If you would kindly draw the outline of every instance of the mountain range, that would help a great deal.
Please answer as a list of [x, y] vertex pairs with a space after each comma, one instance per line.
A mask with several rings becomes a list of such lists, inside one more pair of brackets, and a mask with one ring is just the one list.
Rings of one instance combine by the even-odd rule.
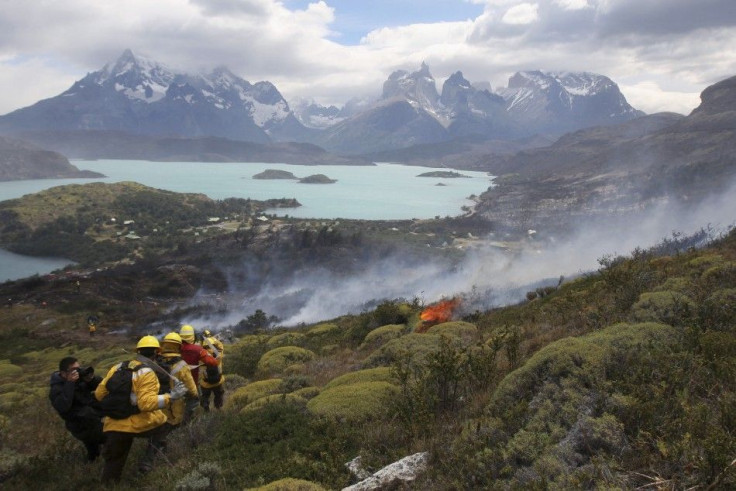
[[562, 227], [576, 224], [583, 217], [594, 217], [599, 220], [632, 216], [657, 206], [670, 210], [692, 209], [704, 200], [728, 191], [736, 182], [736, 166], [733, 157], [736, 153], [736, 77], [731, 77], [706, 88], [701, 95], [701, 104], [688, 116], [671, 113], [660, 113], [643, 117], [617, 125], [592, 127], [567, 134], [545, 148], [530, 149], [510, 155], [489, 154], [465, 165], [467, 169], [484, 170], [500, 177], [495, 180], [497, 185], [483, 194], [476, 211], [488, 219], [513, 228], [558, 230]]
[[459, 71], [448, 77], [439, 93], [428, 66], [423, 63], [417, 72], [394, 71], [384, 83], [381, 97], [377, 100], [353, 99], [340, 108], [299, 101], [292, 108], [272, 83], [263, 81], [252, 84], [221, 66], [206, 74], [190, 74], [177, 72], [158, 62], [126, 50], [118, 59], [107, 64], [100, 70], [88, 74], [63, 93], [0, 117], [0, 134], [36, 134], [36, 141], [43, 140], [38, 134], [53, 132], [107, 131], [158, 137], [217, 137], [262, 144], [290, 141], [316, 144], [331, 152], [349, 155], [365, 154], [462, 139], [509, 141], [537, 134], [558, 136], [567, 131], [594, 125], [619, 123], [643, 115], [628, 104], [616, 85], [605, 76], [587, 73], [520, 72], [511, 77], [508, 87], [493, 93], [488, 87], [471, 84]]

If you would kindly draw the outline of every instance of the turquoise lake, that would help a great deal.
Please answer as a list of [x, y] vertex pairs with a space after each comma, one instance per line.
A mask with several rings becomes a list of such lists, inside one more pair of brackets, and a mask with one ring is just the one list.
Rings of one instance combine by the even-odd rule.
[[[243, 163], [161, 162], [125, 160], [71, 160], [79, 169], [97, 171], [108, 177], [99, 179], [52, 179], [0, 182], [0, 201], [19, 197], [56, 186], [77, 183], [134, 181], [151, 187], [173, 191], [203, 193], [214, 199], [234, 197], [262, 200], [276, 198], [295, 198], [303, 205], [298, 208], [270, 210], [273, 214], [304, 218], [395, 219], [429, 218], [461, 215], [463, 206], [473, 205], [468, 196], [478, 195], [491, 186], [493, 177], [481, 172], [457, 171], [467, 178], [443, 178], [417, 177], [421, 173], [450, 169], [442, 169], [381, 163], [373, 166], [304, 166], [283, 164]], [[305, 184], [292, 180], [254, 180], [252, 176], [268, 169], [285, 170], [300, 178], [315, 174], [323, 174], [337, 182], [330, 184]], [[20, 261], [23, 256], [12, 255], [0, 254], [0, 281], [31, 275], [16, 276], [18, 268], [8, 267], [7, 263]], [[39, 260], [40, 274], [59, 268], [45, 260]], [[34, 263], [35, 258], [24, 258]]]

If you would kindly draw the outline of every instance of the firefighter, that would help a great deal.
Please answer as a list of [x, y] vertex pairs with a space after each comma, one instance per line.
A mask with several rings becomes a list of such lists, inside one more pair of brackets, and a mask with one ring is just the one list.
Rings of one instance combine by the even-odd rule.
[[[181, 352], [182, 340], [179, 334], [175, 332], [171, 332], [164, 337], [161, 346], [161, 352], [157, 359], [160, 365], [172, 376], [183, 382], [187, 389], [186, 398], [197, 400], [198, 396], [197, 386], [192, 376], [191, 371], [186, 361], [181, 358]], [[167, 417], [166, 430], [167, 435], [183, 422], [185, 414], [185, 400], [181, 399], [173, 402], [170, 407], [164, 410]], [[162, 388], [170, 385], [168, 380], [163, 381], [159, 378]]]
[[205, 412], [209, 411], [209, 404], [210, 394], [214, 394], [214, 407], [218, 409], [222, 408], [224, 400], [224, 379], [223, 370], [224, 347], [221, 341], [214, 336], [208, 329], [203, 332], [203, 346], [207, 352], [218, 361], [217, 367], [206, 366], [200, 381], [201, 393], [200, 404]]
[[[172, 400], [182, 399], [187, 389], [182, 385], [176, 385], [168, 394], [159, 394], [159, 381], [153, 369], [137, 360], [115, 364], [96, 388], [95, 397], [105, 408], [105, 402], [118, 394], [117, 383], [111, 384], [111, 391], [107, 386], [115, 376], [115, 382], [129, 372], [130, 384], [127, 400], [127, 405], [134, 405], [135, 412], [126, 417], [116, 418], [109, 416], [104, 417], [103, 429], [106, 439], [102, 454], [105, 461], [101, 482], [119, 481], [134, 438], [148, 438], [148, 449], [139, 464], [139, 472], [147, 472], [152, 468], [156, 450], [161, 446], [162, 428], [167, 419], [163, 409], [170, 405]], [[154, 336], [143, 336], [137, 344], [136, 349], [139, 355], [152, 359], [160, 349], [160, 343]]]
[[[195, 342], [195, 333], [194, 328], [190, 325], [183, 325], [180, 329], [179, 333], [182, 340], [181, 355], [182, 359], [189, 365], [195, 383], [199, 385], [199, 368], [200, 364], [209, 367], [217, 367], [219, 362], [213, 357], [200, 345]], [[189, 421], [198, 405], [197, 401], [191, 399], [187, 401], [186, 408], [185, 420]]]

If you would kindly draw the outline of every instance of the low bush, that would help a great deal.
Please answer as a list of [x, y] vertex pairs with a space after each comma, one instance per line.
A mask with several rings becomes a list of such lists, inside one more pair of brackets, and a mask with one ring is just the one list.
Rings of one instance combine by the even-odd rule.
[[291, 365], [295, 365], [304, 363], [314, 359], [316, 355], [312, 351], [302, 348], [294, 346], [286, 346], [273, 349], [264, 353], [258, 362], [257, 371], [263, 374], [270, 374], [282, 372], [288, 369]]
[[377, 367], [375, 368], [365, 369], [347, 373], [332, 380], [325, 385], [324, 389], [328, 389], [342, 385], [347, 385], [359, 383], [380, 381], [387, 382], [396, 382], [390, 368], [388, 367]]
[[239, 410], [246, 405], [251, 403], [263, 397], [276, 393], [281, 386], [282, 379], [277, 378], [275, 379], [270, 379], [254, 382], [239, 388], [234, 391], [228, 396], [225, 407], [229, 409]]
[[406, 331], [406, 326], [402, 324], [391, 324], [379, 327], [369, 332], [365, 337], [359, 349], [364, 349], [367, 347], [374, 349], [384, 344], [388, 341], [402, 336]]
[[390, 414], [386, 414], [386, 408], [391, 398], [399, 393], [398, 387], [390, 383], [380, 381], [344, 385], [340, 385], [325, 389], [307, 403], [308, 410], [315, 415], [331, 417], [340, 421], [349, 421], [353, 422], [378, 419], [390, 418]]

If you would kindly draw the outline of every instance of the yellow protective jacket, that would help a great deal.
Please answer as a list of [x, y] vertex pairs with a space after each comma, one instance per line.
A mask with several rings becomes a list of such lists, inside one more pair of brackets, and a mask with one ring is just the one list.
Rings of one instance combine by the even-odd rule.
[[[185, 360], [181, 360], [179, 353], [163, 353], [164, 363], [170, 371], [169, 373], [184, 383], [187, 389], [187, 396], [191, 398], [198, 398], [198, 391], [189, 367]], [[183, 420], [185, 412], [185, 399], [183, 398], [171, 402], [170, 406], [164, 410], [167, 418], [167, 423], [174, 425], [180, 424]], [[178, 360], [173, 360], [173, 358], [178, 358]]]
[[[215, 357], [218, 363], [218, 372], [220, 375], [220, 380], [216, 383], [210, 383], [206, 381], [205, 374], [200, 374], [199, 381], [201, 387], [206, 388], [211, 388], [220, 386], [224, 383], [225, 379], [223, 372], [224, 347], [221, 341], [213, 336], [211, 337], [207, 337], [202, 344], [204, 348], [208, 351], [211, 356]], [[212, 347], [217, 349], [218, 354], [216, 357]]]
[[[168, 394], [158, 394], [160, 386], [157, 376], [151, 368], [144, 366], [132, 372], [132, 391], [130, 397], [132, 403], [138, 406], [140, 413], [132, 415], [124, 419], [115, 419], [105, 416], [103, 431], [115, 431], [129, 433], [141, 433], [157, 427], [165, 423], [167, 419], [162, 409], [170, 405], [170, 399]], [[129, 362], [123, 362], [115, 365], [111, 368], [95, 390], [95, 398], [100, 402], [108, 393], [106, 385], [108, 380], [123, 363], [129, 363], [131, 368], [139, 366], [141, 362], [134, 360]]]

